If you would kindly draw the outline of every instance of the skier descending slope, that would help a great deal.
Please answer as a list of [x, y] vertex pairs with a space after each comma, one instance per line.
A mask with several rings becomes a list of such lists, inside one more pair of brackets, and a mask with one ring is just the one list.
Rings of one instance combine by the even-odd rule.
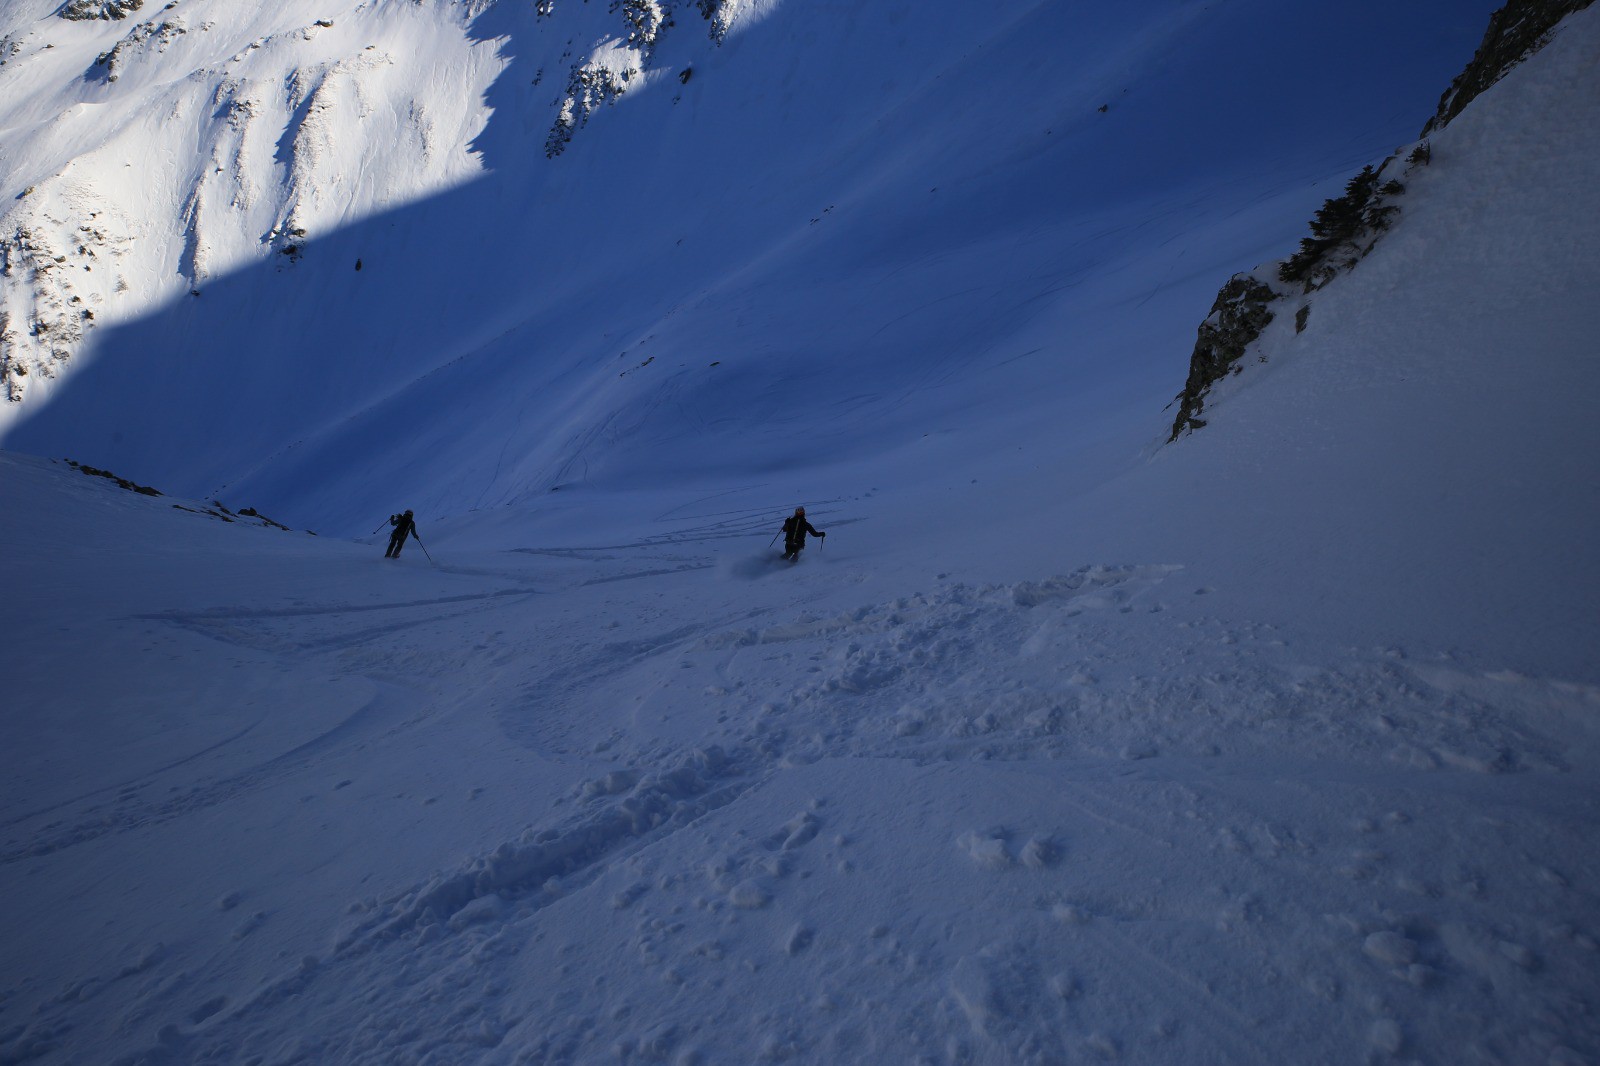
[[804, 547], [807, 532], [824, 540], [827, 534], [812, 527], [805, 517], [805, 511], [803, 507], [797, 507], [792, 516], [785, 520], [782, 529], [785, 539], [785, 550], [783, 558], [792, 562], [797, 562], [800, 554]]
[[412, 510], [406, 510], [402, 515], [392, 515], [389, 521], [393, 529], [388, 547], [385, 554], [386, 558], [398, 558], [402, 549], [408, 534], [420, 543], [420, 538], [417, 534]]

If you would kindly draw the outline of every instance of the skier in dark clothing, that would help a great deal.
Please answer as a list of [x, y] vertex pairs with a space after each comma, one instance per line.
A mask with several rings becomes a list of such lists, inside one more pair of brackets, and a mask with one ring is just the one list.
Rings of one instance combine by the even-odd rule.
[[799, 553], [803, 550], [807, 533], [825, 539], [826, 534], [812, 527], [805, 517], [804, 507], [797, 507], [793, 515], [786, 519], [782, 528], [785, 540], [785, 551], [783, 558], [792, 562], [798, 561]]
[[412, 510], [406, 510], [403, 514], [391, 516], [390, 523], [393, 527], [389, 544], [385, 554], [386, 558], [398, 558], [408, 534], [420, 543], [420, 539], [417, 535]]

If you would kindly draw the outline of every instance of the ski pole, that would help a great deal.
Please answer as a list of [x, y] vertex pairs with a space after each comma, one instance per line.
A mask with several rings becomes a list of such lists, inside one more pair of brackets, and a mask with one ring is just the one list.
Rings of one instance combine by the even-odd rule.
[[769, 542], [769, 549], [773, 546], [778, 536], [782, 534], [782, 530], [778, 531], [780, 532], [774, 534], [773, 538]]
[[420, 536], [417, 535], [413, 527], [412, 535], [416, 538], [419, 545], [422, 549], [432, 565], [437, 566], [436, 562], [432, 560], [431, 555], [427, 550], [425, 545], [421, 540]]
[[383, 529], [384, 525], [388, 524], [387, 522], [382, 524], [368, 535], [375, 535]]

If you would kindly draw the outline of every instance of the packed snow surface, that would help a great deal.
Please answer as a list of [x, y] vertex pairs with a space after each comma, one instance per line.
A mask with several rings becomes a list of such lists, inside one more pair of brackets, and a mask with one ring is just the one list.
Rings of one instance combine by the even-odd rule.
[[[1579, 1063], [1600, 1059], [1600, 677], [1599, 420], [1600, 258], [1600, 11], [1588, 10], [1431, 140], [1431, 163], [1406, 175], [1405, 211], [1372, 255], [1315, 295], [1302, 331], [1286, 316], [1208, 403], [1206, 429], [1160, 448], [1181, 369], [1143, 354], [1186, 292], [1190, 338], [1218, 277], [1149, 250], [1161, 242], [1281, 255], [1277, 220], [1329, 190], [1247, 211], [1218, 191], [1156, 237], [1114, 210], [1102, 221], [1142, 250], [1017, 324], [987, 362], [933, 361], [915, 390], [894, 358], [863, 371], [871, 390], [832, 396], [797, 372], [791, 426], [771, 438], [739, 436], [745, 389], [652, 393], [643, 415], [608, 437], [574, 407], [571, 431], [611, 441], [593, 474], [523, 492], [419, 465], [431, 506], [400, 490], [412, 454], [373, 428], [413, 410], [406, 386], [315, 445], [323, 457], [373, 456], [293, 492], [273, 473], [243, 480], [268, 498], [146, 496], [51, 458], [0, 452], [0, 629], [6, 648], [0, 738], [0, 1062], [748, 1062]], [[777, 347], [805, 309], [775, 296], [813, 259], [778, 254], [727, 288], [717, 314]], [[509, 428], [462, 363], [415, 388], [462, 404], [415, 441], [459, 458]], [[365, 534], [399, 505], [417, 509], [421, 538], [387, 561], [382, 534], [350, 542], [239, 516], [251, 502], [292, 526], [324, 513], [336, 532]], [[195, 483], [248, 452], [252, 423], [203, 456], [128, 450]], [[43, 410], [111, 411], [109, 351]], [[768, 541], [797, 502], [827, 537], [784, 564]], [[468, 311], [454, 329], [483, 331], [490, 387], [516, 381], [512, 346]], [[894, 289], [842, 274], [827, 282], [885, 321]], [[873, 214], [884, 277], [916, 233]], [[560, 162], [595, 144], [626, 102], [576, 131]], [[726, 50], [782, 27], [793, 5], [775, 5]], [[857, 166], [892, 178], [900, 165], [864, 152]], [[381, 506], [352, 492], [362, 476], [388, 493]], [[1015, 266], [1019, 245], [999, 242], [987, 261]], [[1082, 223], [1043, 220], [1044, 245]], [[907, 269], [928, 281], [939, 247]]]

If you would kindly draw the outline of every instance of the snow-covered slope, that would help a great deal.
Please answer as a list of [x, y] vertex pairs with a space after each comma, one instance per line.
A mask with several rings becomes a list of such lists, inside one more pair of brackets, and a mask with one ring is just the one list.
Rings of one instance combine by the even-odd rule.
[[[1289, 323], [1261, 338], [1262, 363], [1218, 388], [1208, 428], [1167, 448], [1141, 374], [1096, 378], [1091, 402], [1057, 396], [1063, 369], [1027, 358], [951, 383], [970, 403], [906, 441], [890, 419], [824, 468], [745, 475], [658, 476], [424, 523], [398, 563], [366, 544], [218, 521], [39, 458], [0, 455], [0, 626], [6, 648], [0, 849], [0, 1057], [37, 1062], [1277, 1062], [1578, 1063], [1600, 1058], [1600, 877], [1592, 844], [1600, 824], [1599, 554], [1594, 545], [1600, 434], [1584, 400], [1598, 389], [1594, 161], [1600, 157], [1600, 12], [1588, 10], [1433, 138], [1433, 162], [1414, 178], [1405, 213], [1367, 259], [1320, 291], [1303, 333]], [[762, 549], [806, 480], [809, 517], [831, 536], [781, 570]], [[1160, 331], [1108, 318], [1080, 342], [1131, 353]], [[1014, 334], [1020, 352], [1059, 334], [1044, 314]], [[1061, 405], [1076, 402], [1095, 422], [1062, 428]]]
[[201, 3], [133, 4], [118, 18], [66, 18], [66, 13], [104, 6], [16, 3], [5, 7], [0, 71], [6, 203], [0, 245], [6, 279], [3, 365], [9, 401], [40, 401], [91, 345], [94, 329], [148, 312], [247, 264], [290, 258], [311, 236], [465, 180], [480, 169], [467, 147], [485, 124], [480, 96], [500, 67], [491, 50], [472, 47], [463, 10], [456, 5], [287, 3], [254, 5]]
[[[403, 498], [435, 515], [540, 498], [554, 486], [611, 487], [707, 475], [745, 477], [914, 442], [942, 425], [1014, 418], [1017, 362], [1039, 362], [1067, 422], [1091, 420], [1106, 388], [1170, 394], [1207, 288], [1293, 238], [1326, 186], [1408, 136], [1479, 34], [1490, 2], [1098, 5], [1020, 0], [995, 3], [494, 4], [407, 3], [243, 5], [190, 0], [108, 23], [52, 19], [49, 4], [8, 5], [6, 34], [21, 47], [0, 71], [6, 170], [8, 232], [27, 231], [6, 284], [13, 352], [35, 367], [7, 447], [80, 459], [196, 495], [224, 493], [304, 524], [356, 533]], [[575, 98], [604, 99], [553, 159], [551, 136]], [[74, 354], [54, 389], [33, 389], [59, 338]], [[95, 58], [127, 40], [116, 82]], [[181, 35], [140, 29], [183, 21]]]

